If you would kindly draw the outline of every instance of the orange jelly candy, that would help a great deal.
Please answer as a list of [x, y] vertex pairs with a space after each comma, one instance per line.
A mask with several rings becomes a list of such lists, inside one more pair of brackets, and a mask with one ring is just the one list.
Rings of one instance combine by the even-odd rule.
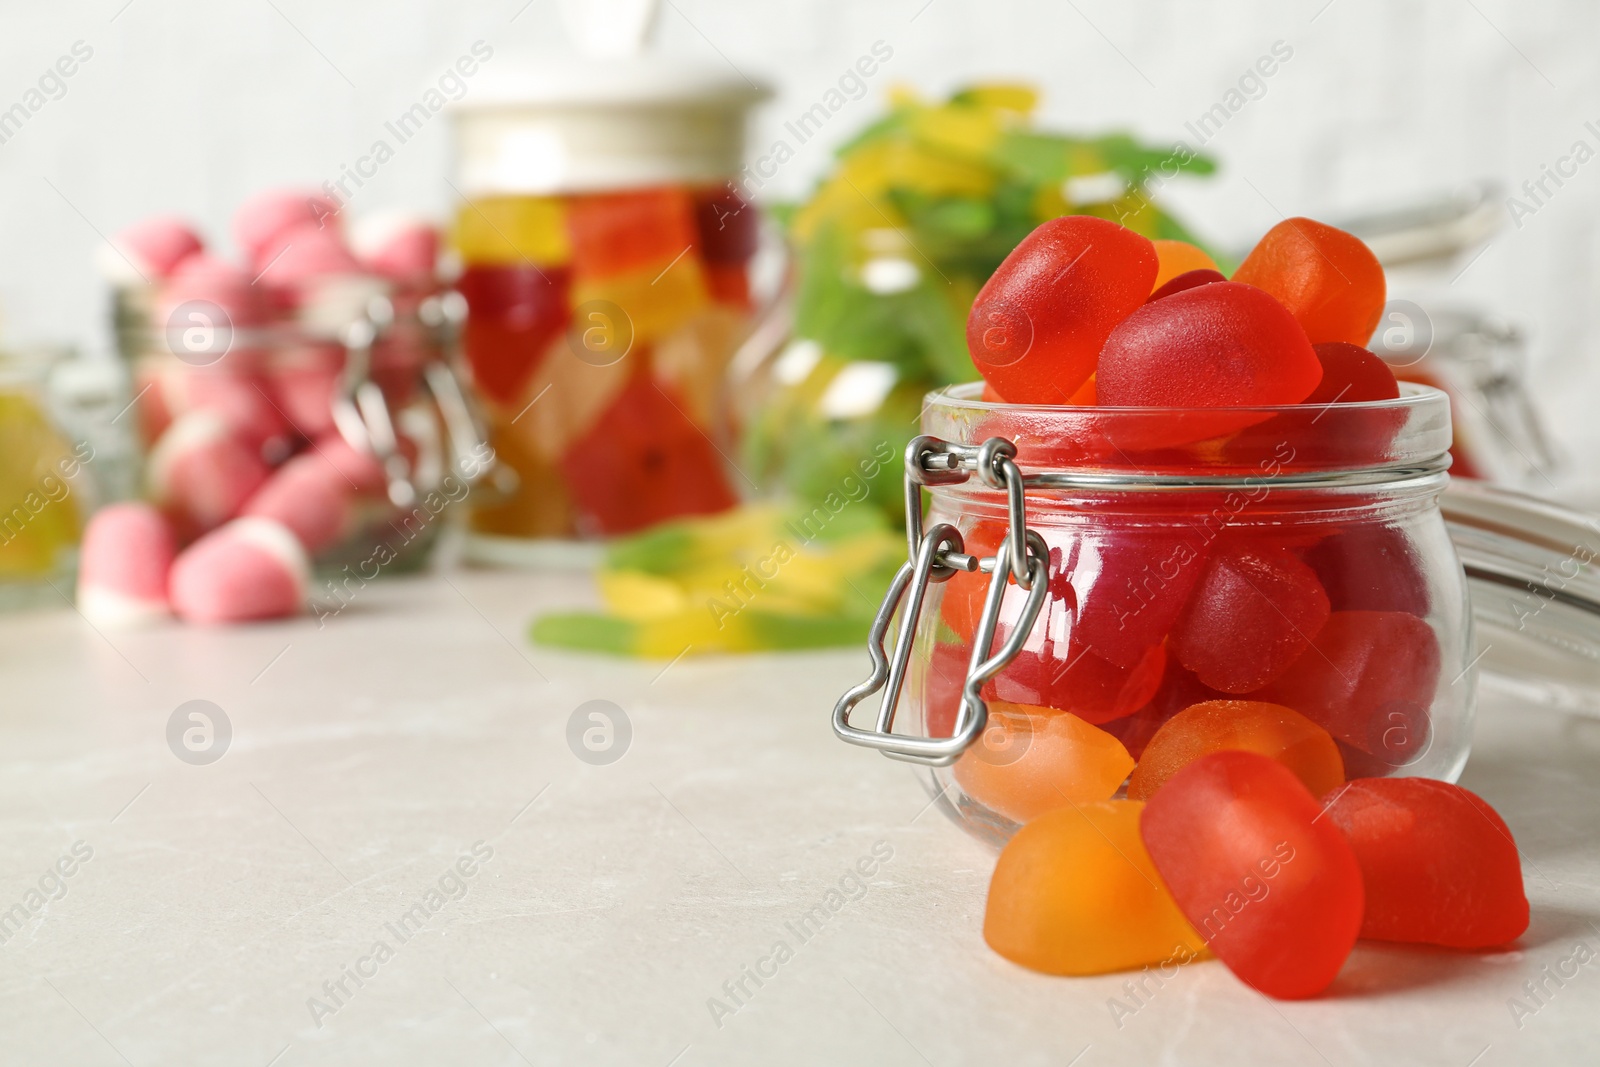
[[997, 701], [991, 702], [986, 730], [954, 765], [954, 778], [969, 796], [1009, 819], [1024, 823], [1048, 811], [1082, 802], [1103, 800], [1113, 796], [1135, 765], [1124, 746], [1114, 736], [1070, 713]]
[[1158, 262], [1158, 270], [1156, 278], [1152, 285], [1152, 291], [1157, 290], [1179, 275], [1200, 270], [1217, 271], [1217, 264], [1209, 255], [1198, 247], [1183, 241], [1167, 239], [1152, 240]]
[[984, 923], [984, 939], [997, 953], [1019, 965], [1050, 974], [1093, 975], [1166, 962], [1179, 963], [1197, 959], [1205, 950], [1201, 939], [1183, 917], [1155, 869], [1139, 836], [1142, 802], [1107, 800], [1063, 808], [1041, 816], [1019, 830], [1001, 852], [991, 881]]
[[1365, 346], [1378, 324], [1387, 293], [1383, 267], [1367, 246], [1353, 235], [1307, 218], [1289, 218], [1270, 229], [1241, 264], [1231, 280], [1255, 286], [1274, 296], [1298, 321], [1312, 344], [1341, 341]]
[[1191, 706], [1164, 723], [1147, 744], [1128, 784], [1129, 799], [1149, 799], [1177, 770], [1210, 753], [1227, 750], [1251, 751], [1270, 757], [1290, 769], [1313, 795], [1320, 796], [1344, 782], [1343, 762], [1335, 742], [1328, 732], [1290, 708], [1268, 702], [1240, 700], [1211, 700]]

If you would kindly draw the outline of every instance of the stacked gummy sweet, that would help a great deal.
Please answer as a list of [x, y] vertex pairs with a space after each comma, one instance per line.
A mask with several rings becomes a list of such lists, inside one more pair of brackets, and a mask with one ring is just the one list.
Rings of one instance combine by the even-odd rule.
[[[1515, 939], [1529, 919], [1517, 851], [1504, 822], [1477, 796], [1443, 781], [1386, 777], [1426, 751], [1444, 652], [1429, 616], [1427, 565], [1403, 531], [1376, 523], [1298, 522], [1276, 511], [1268, 522], [1231, 518], [1204, 540], [1145, 517], [1109, 531], [1040, 527], [1049, 549], [1046, 603], [1023, 651], [986, 688], [990, 725], [952, 772], [966, 797], [1019, 828], [1003, 850], [991, 886], [984, 936], [1005, 957], [1047, 973], [1088, 974], [1215, 954], [1254, 988], [1278, 997], [1309, 997], [1329, 986], [1358, 937], [1480, 948]], [[1137, 468], [1131, 456], [1221, 457], [1250, 469], [1256, 449], [1300, 435], [1329, 409], [1400, 396], [1390, 369], [1365, 348], [1385, 301], [1383, 270], [1357, 238], [1307, 219], [1288, 219], [1265, 235], [1229, 281], [1193, 246], [1151, 241], [1105, 220], [1065, 216], [1037, 228], [996, 272], [974, 303], [967, 338], [989, 399], [1016, 405], [1094, 406], [1116, 430], [1105, 439], [1044, 442], [1044, 448]], [[987, 578], [962, 573], [946, 583], [925, 701], [929, 734], [948, 737]], [[1369, 405], [1329, 419], [1364, 440], [1339, 443], [1344, 455], [1381, 466], [1397, 412]], [[964, 525], [967, 551], [991, 555], [1004, 537], [1004, 523], [981, 517]], [[1000, 407], [976, 436], [1028, 425], [1025, 409]], [[1001, 638], [1022, 599], [1013, 587], [1001, 602]]]
[[473, 525], [481, 532], [509, 536], [607, 535], [633, 531], [672, 517], [716, 513], [737, 501], [716, 441], [726, 436], [721, 379], [749, 312], [747, 269], [757, 238], [757, 212], [727, 187], [671, 187], [565, 196], [498, 196], [479, 198], [461, 209], [453, 239], [465, 267], [458, 285], [471, 310], [463, 343], [478, 393], [487, 405], [495, 453], [520, 479], [509, 500], [474, 512]]
[[[122, 503], [95, 514], [83, 536], [78, 607], [97, 624], [128, 623], [175, 614], [190, 621], [225, 622], [293, 615], [304, 607], [312, 560], [335, 548], [367, 523], [391, 516], [386, 473], [373, 453], [352, 447], [334, 426], [334, 402], [345, 372], [345, 350], [337, 334], [375, 295], [389, 296], [398, 313], [437, 288], [438, 234], [422, 221], [383, 220], [347, 244], [336, 204], [318, 193], [286, 190], [263, 193], [240, 205], [232, 232], [244, 260], [236, 264], [207, 251], [197, 231], [179, 219], [154, 217], [119, 233], [101, 255], [101, 265], [121, 289], [122, 344], [132, 359], [138, 418], [147, 451], [147, 503]], [[373, 351], [371, 372], [392, 412], [406, 408], [427, 352], [421, 336], [397, 328]], [[415, 458], [417, 447], [403, 418], [395, 430], [401, 451]]]

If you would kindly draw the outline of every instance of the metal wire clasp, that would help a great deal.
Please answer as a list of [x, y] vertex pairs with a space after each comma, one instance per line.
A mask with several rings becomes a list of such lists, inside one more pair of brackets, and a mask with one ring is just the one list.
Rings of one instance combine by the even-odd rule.
[[[982, 733], [987, 723], [987, 706], [980, 694], [983, 686], [1018, 655], [1043, 604], [1047, 588], [1048, 550], [1041, 536], [1026, 528], [1023, 478], [1014, 461], [1016, 446], [1002, 438], [990, 438], [979, 446], [961, 445], [922, 435], [909, 443], [905, 457], [905, 480], [908, 559], [895, 576], [868, 632], [872, 674], [838, 700], [833, 713], [833, 730], [844, 741], [880, 750], [892, 758], [932, 766], [952, 764]], [[935, 738], [893, 733], [893, 727], [928, 586], [963, 572], [991, 572], [991, 579], [978, 623], [952, 737]], [[1008, 533], [992, 558], [965, 554], [962, 536], [955, 527], [944, 523], [922, 530], [922, 486], [965, 483], [974, 472], [990, 487], [1007, 493]], [[1000, 648], [991, 652], [1006, 588], [1012, 577], [1029, 596]], [[873, 729], [854, 728], [848, 721], [857, 704], [880, 689], [885, 689]], [[902, 619], [891, 656], [885, 653], [884, 642], [896, 613]]]

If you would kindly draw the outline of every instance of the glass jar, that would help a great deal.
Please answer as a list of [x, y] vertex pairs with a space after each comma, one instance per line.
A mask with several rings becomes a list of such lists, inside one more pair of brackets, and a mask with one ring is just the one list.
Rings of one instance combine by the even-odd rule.
[[[907, 457], [909, 562], [902, 568], [876, 621], [873, 677], [846, 695], [834, 712], [841, 737], [930, 767], [930, 788], [949, 814], [980, 838], [1000, 843], [1031, 815], [1064, 803], [1059, 785], [1087, 743], [1106, 751], [1112, 738], [1136, 761], [1155, 732], [1179, 711], [1206, 700], [1262, 701], [1290, 708], [1332, 738], [1348, 777], [1418, 774], [1453, 781], [1469, 756], [1476, 679], [1468, 585], [1440, 508], [1451, 440], [1448, 399], [1432, 387], [1406, 385], [1398, 400], [1319, 407], [1178, 410], [1008, 406], [981, 402], [976, 384], [933, 393]], [[873, 730], [850, 725], [853, 706], [884, 684], [887, 690]], [[892, 655], [880, 644], [897, 609], [902, 621]], [[932, 499], [922, 520], [922, 490]]]
[[626, 534], [672, 517], [720, 512], [737, 503], [744, 483], [728, 459], [732, 451], [725, 381], [728, 364], [753, 321], [749, 271], [757, 245], [758, 217], [741, 174], [746, 113], [768, 90], [724, 70], [683, 65], [640, 51], [565, 61], [499, 61], [454, 112], [459, 176], [452, 186], [463, 198], [451, 240], [463, 266], [459, 287], [470, 309], [463, 344], [475, 391], [484, 405], [492, 447], [513, 478], [508, 493], [473, 507], [467, 554], [486, 563], [538, 563], [573, 555], [572, 539]]

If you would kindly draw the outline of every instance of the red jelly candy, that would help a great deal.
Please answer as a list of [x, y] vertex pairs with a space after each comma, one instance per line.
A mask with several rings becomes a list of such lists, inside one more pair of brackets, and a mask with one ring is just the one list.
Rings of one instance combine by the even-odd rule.
[[1176, 276], [1158, 288], [1147, 298], [1146, 303], [1161, 299], [1198, 286], [1227, 280], [1224, 275], [1213, 269], [1195, 269]]
[[1171, 648], [1176, 658], [1205, 684], [1226, 693], [1241, 694], [1255, 691], [1285, 672], [1304, 652], [1330, 616], [1329, 601], [1314, 571], [1285, 548], [1235, 542], [1216, 551], [1172, 631]]
[[1305, 550], [1304, 559], [1318, 574], [1334, 611], [1404, 612], [1421, 617], [1428, 614], [1431, 600], [1423, 564], [1405, 531], [1395, 526], [1349, 525]]
[[1271, 294], [1295, 317], [1312, 343], [1343, 341], [1359, 345], [1366, 344], [1378, 324], [1387, 293], [1383, 269], [1376, 257], [1357, 237], [1307, 218], [1290, 218], [1273, 227], [1257, 244], [1232, 277], [1234, 281], [1253, 285]]
[[1073, 394], [1095, 371], [1096, 358], [1110, 331], [1148, 297], [1158, 272], [1157, 254], [1150, 240], [1112, 222], [1088, 216], [1064, 216], [1042, 223], [1014, 249], [978, 293], [967, 322], [968, 349], [979, 372], [1009, 403], [1060, 403]]
[[1362, 872], [1350, 845], [1293, 772], [1267, 756], [1242, 750], [1211, 753], [1178, 770], [1146, 804], [1139, 827], [1147, 850], [1182, 911], [1216, 955], [1245, 983], [1275, 998], [1301, 998], [1316, 995], [1332, 982], [1360, 933], [1363, 910]]
[[1399, 612], [1343, 611], [1332, 613], [1306, 652], [1282, 676], [1262, 690], [1257, 698], [1291, 706], [1329, 731], [1335, 737], [1395, 767], [1417, 759], [1427, 748], [1430, 732], [1429, 711], [1440, 674], [1441, 659], [1438, 639], [1427, 623], [1413, 615]]
[[1194, 528], [1150, 526], [1117, 529], [1100, 538], [1080, 540], [1082, 558], [1075, 561], [1074, 583], [1079, 589], [1076, 639], [1110, 663], [1131, 668], [1167, 635], [1204, 570], [1209, 547]]
[[1325, 797], [1327, 816], [1352, 845], [1366, 888], [1362, 938], [1426, 943], [1464, 949], [1486, 948], [1507, 943], [1525, 932], [1530, 917], [1517, 849], [1505, 822], [1484, 800], [1459, 786], [1422, 778], [1365, 778], [1351, 781]]
[[704, 431], [684, 415], [685, 400], [671, 398], [647, 372], [636, 374], [589, 431], [569, 444], [560, 464], [570, 492], [584, 513], [585, 532], [611, 534], [636, 530], [675, 516], [717, 513], [738, 502], [725, 477], [722, 458]]
[[469, 313], [462, 340], [474, 383], [486, 398], [504, 405], [514, 405], [528, 379], [568, 321], [568, 272], [564, 269], [529, 266], [468, 266], [456, 284], [468, 304]]
[[1323, 342], [1312, 346], [1324, 372], [1321, 381], [1303, 403], [1316, 404], [1348, 403], [1394, 399], [1399, 396], [1398, 382], [1385, 361], [1361, 346], [1346, 342]]
[[[1222, 409], [1236, 407], [1299, 404], [1314, 390], [1322, 370], [1304, 332], [1286, 310], [1263, 291], [1233, 282], [1215, 282], [1183, 291], [1139, 307], [1111, 332], [1099, 357], [1096, 389], [1101, 405]], [[1180, 445], [1231, 433], [1269, 417], [1261, 413], [1209, 411], [1154, 418], [1140, 426], [1133, 445], [1146, 448]]]
[[1134, 759], [1140, 759], [1146, 746], [1160, 728], [1178, 713], [1196, 704], [1224, 698], [1224, 694], [1204, 685], [1193, 673], [1169, 657], [1160, 685], [1149, 702], [1133, 714], [1105, 724], [1103, 728], [1120, 740]]

